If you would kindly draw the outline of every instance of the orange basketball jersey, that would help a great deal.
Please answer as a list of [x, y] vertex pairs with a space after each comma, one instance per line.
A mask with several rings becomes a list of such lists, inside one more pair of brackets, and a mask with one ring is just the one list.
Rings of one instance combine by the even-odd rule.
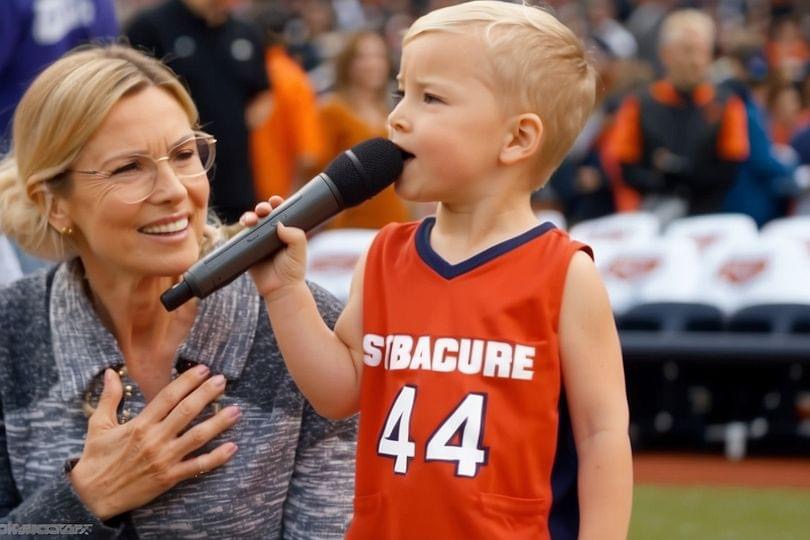
[[576, 456], [562, 389], [557, 327], [568, 262], [577, 250], [589, 249], [547, 223], [493, 247], [460, 264], [450, 265], [431, 249], [429, 240], [434, 218], [427, 218], [420, 223], [392, 224], [381, 230], [370, 248], [366, 261], [363, 299], [364, 355], [356, 477], [355, 513], [347, 539], [440, 539], [447, 540], [576, 538], [578, 527]]

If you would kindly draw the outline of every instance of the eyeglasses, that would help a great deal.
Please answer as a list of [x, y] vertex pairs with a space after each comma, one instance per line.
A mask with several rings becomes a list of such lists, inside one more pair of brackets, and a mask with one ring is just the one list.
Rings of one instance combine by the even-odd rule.
[[123, 202], [134, 204], [144, 201], [155, 191], [158, 175], [158, 163], [166, 160], [176, 176], [181, 179], [197, 181], [207, 178], [207, 173], [214, 165], [216, 138], [203, 132], [194, 132], [194, 135], [180, 142], [170, 149], [166, 155], [158, 158], [142, 154], [133, 154], [114, 158], [104, 165], [102, 170], [68, 170], [68, 172], [95, 176], [109, 181], [110, 187]]

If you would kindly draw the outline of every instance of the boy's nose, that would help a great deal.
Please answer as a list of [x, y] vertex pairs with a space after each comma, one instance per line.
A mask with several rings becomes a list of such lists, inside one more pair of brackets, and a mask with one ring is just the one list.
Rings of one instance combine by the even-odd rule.
[[410, 128], [410, 123], [406, 120], [404, 116], [397, 106], [388, 116], [387, 120], [389, 132], [390, 133], [401, 131], [408, 131]]

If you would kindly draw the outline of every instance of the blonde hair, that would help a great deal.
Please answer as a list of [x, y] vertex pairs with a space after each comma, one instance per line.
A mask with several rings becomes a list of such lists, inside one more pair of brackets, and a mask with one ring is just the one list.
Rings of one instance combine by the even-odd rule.
[[159, 61], [124, 45], [115, 44], [102, 46], [95, 45], [81, 47], [67, 54], [43, 71], [33, 82], [19, 103], [14, 114], [11, 150], [0, 163], [0, 230], [16, 241], [23, 249], [37, 256], [53, 260], [63, 260], [73, 255], [74, 249], [68, 238], [51, 227], [48, 220], [54, 195], [66, 196], [72, 187], [65, 171], [77, 157], [86, 143], [99, 127], [112, 108], [121, 98], [151, 86], [156, 86], [168, 92], [185, 112], [192, 126], [196, 128], [198, 123], [197, 110], [188, 93], [170, 69]]
[[696, 32], [705, 38], [710, 45], [713, 45], [715, 37], [715, 26], [711, 17], [704, 12], [696, 9], [683, 9], [674, 11], [667, 16], [664, 20], [661, 27], [659, 39], [659, 48], [683, 39], [691, 39], [691, 32]]
[[584, 45], [573, 32], [549, 12], [536, 7], [493, 0], [477, 0], [435, 10], [416, 20], [405, 34], [403, 45], [428, 32], [469, 33], [472, 28], [480, 36], [488, 52], [488, 66], [494, 82], [504, 99], [503, 104], [507, 111], [516, 108], [523, 112], [533, 112], [543, 120], [544, 129], [541, 147], [538, 153], [539, 185], [543, 185], [565, 157], [592, 111], [596, 100], [596, 70], [588, 59]]

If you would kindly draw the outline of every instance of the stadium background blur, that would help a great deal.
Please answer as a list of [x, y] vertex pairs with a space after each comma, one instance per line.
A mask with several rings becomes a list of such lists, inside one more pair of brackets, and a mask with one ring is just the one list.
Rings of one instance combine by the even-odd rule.
[[[810, 320], [810, 0], [549, 0], [546, 4], [586, 42], [602, 78], [597, 109], [560, 170], [532, 199], [538, 215], [592, 244], [615, 308], [624, 350], [637, 483], [631, 538], [805, 538], [810, 527]], [[210, 0], [227, 7], [231, 16], [255, 26], [264, 41], [273, 99], [269, 114], [251, 132], [251, 156], [256, 194], [291, 193], [342, 149], [382, 131], [399, 58], [401, 32], [423, 12], [452, 3], [445, 0]], [[719, 86], [734, 81], [746, 89], [765, 136], [759, 145], [770, 164], [760, 175], [758, 189], [739, 189], [725, 201], [725, 214], [664, 216], [643, 209], [617, 170], [610, 143], [622, 100], [663, 75], [657, 43], [662, 20], [672, 10], [685, 7], [698, 8], [714, 18], [717, 34], [710, 80]], [[415, 220], [431, 212], [431, 206], [406, 206], [389, 195], [366, 212], [314, 234], [309, 275], [343, 297], [356, 255], [368, 245], [373, 229], [406, 213]], [[165, 0], [115, 0], [116, 15], [123, 34], [135, 17]], [[22, 273], [1, 236], [0, 284]], [[354, 38], [358, 33], [371, 31], [383, 38], [372, 43]], [[768, 213], [760, 212], [763, 197], [770, 201]], [[733, 187], [742, 179], [724, 179]], [[369, 74], [383, 72], [381, 81]]]

